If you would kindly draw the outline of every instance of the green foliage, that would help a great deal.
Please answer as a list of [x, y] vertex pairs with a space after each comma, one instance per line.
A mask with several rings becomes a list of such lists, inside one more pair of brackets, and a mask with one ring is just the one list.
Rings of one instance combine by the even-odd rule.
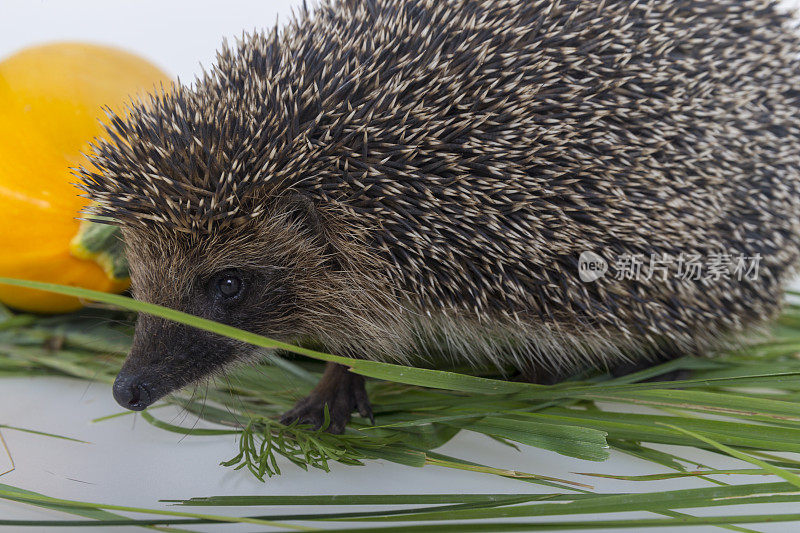
[[[789, 452], [800, 453], [800, 306], [790, 304], [767, 340], [759, 339], [735, 351], [701, 359], [687, 356], [633, 375], [616, 378], [600, 373], [549, 386], [507, 381], [488, 374], [479, 376], [350, 359], [289, 345], [192, 316], [118, 296], [32, 282], [12, 282], [92, 299], [127, 310], [93, 309], [59, 317], [40, 317], [3, 311], [0, 315], [0, 375], [62, 375], [111, 382], [130, 344], [133, 311], [143, 311], [242, 340], [266, 350], [263, 365], [238, 367], [191, 390], [178, 392], [159, 405], [174, 404], [217, 426], [209, 429], [173, 425], [157, 418], [156, 405], [141, 415], [161, 429], [196, 436], [238, 434], [239, 451], [223, 465], [247, 470], [261, 480], [282, 473], [285, 464], [328, 471], [332, 462], [356, 466], [377, 458], [417, 468], [428, 465], [502, 476], [555, 489], [550, 494], [466, 495], [318, 496], [304, 505], [363, 505], [370, 509], [343, 513], [316, 510], [293, 515], [265, 514], [234, 519], [188, 513], [164, 518], [133, 519], [100, 513], [118, 510], [146, 513], [142, 510], [51, 499], [41, 495], [20, 495], [19, 489], [0, 487], [0, 497], [76, 513], [87, 521], [49, 521], [47, 525], [173, 525], [237, 521], [261, 524], [280, 522], [282, 528], [297, 528], [287, 522], [311, 520], [377, 522], [368, 531], [413, 531], [416, 526], [390, 526], [383, 522], [422, 521], [433, 531], [481, 530], [472, 520], [638, 511], [653, 511], [663, 518], [581, 522], [491, 523], [491, 529], [633, 528], [709, 524], [746, 532], [741, 524], [800, 520], [800, 514], [693, 517], [677, 510], [752, 503], [799, 502], [800, 461]], [[481, 433], [504, 445], [527, 445], [589, 461], [603, 461], [612, 450], [650, 461], [659, 472], [648, 476], [582, 474], [576, 479], [563, 479], [505, 469], [500, 465], [478, 464], [440, 454], [436, 450], [463, 430]], [[336, 435], [296, 425], [282, 426], [277, 418], [309, 391], [323, 370], [325, 360], [349, 365], [353, 372], [367, 376], [376, 424], [355, 416], [345, 435]], [[647, 493], [594, 494], [582, 480], [612, 478], [633, 483], [680, 477], [701, 479], [715, 484], [709, 488]], [[665, 444], [697, 448], [746, 462], [744, 469], [699, 469], [678, 454], [652, 447]], [[183, 505], [282, 506], [305, 500], [298, 497], [220, 497], [186, 500]], [[770, 477], [766, 482], [727, 486], [724, 477], [733, 474]], [[678, 381], [648, 381], [657, 376], [682, 369], [691, 371], [689, 378]], [[388, 508], [405, 503], [419, 508]], [[0, 525], [25, 525], [1, 519]]]

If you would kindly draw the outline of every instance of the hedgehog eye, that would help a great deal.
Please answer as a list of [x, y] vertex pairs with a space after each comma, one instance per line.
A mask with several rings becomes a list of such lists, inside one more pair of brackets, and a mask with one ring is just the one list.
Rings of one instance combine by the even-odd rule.
[[238, 297], [242, 292], [245, 284], [242, 278], [237, 272], [223, 272], [215, 278], [214, 287], [218, 295], [224, 299], [230, 300]]

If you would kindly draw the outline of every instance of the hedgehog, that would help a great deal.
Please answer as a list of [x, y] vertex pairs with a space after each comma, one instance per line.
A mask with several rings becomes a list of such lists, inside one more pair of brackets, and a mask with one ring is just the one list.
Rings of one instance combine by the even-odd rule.
[[[506, 377], [546, 383], [592, 369], [641, 368], [685, 354], [710, 355], [762, 327], [780, 311], [783, 289], [794, 274], [800, 248], [800, 42], [790, 15], [763, 0], [603, 0], [331, 0], [300, 9], [284, 27], [244, 34], [233, 44], [224, 43], [214, 65], [188, 85], [177, 83], [131, 103], [124, 114], [109, 114], [107, 139], [94, 141], [89, 163], [76, 171], [83, 194], [91, 200], [86, 217], [120, 226], [130, 260], [133, 296], [290, 343], [316, 343], [332, 353], [408, 365], [451, 364], [474, 369], [496, 368]], [[121, 406], [140, 411], [174, 390], [214, 375], [234, 363], [256, 359], [256, 349], [243, 343], [145, 314], [138, 318], [131, 350], [112, 388]], [[332, 432], [343, 432], [353, 413], [373, 418], [363, 378], [329, 362], [319, 384], [282, 419], [320, 428], [327, 409]]]

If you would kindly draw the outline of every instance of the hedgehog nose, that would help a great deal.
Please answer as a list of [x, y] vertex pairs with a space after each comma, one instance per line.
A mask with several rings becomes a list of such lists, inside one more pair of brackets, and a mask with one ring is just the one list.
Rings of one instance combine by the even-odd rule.
[[113, 386], [113, 395], [115, 399], [121, 406], [134, 411], [141, 411], [148, 407], [152, 402], [152, 396], [151, 391], [147, 384], [143, 383], [139, 376], [124, 374], [121, 372], [117, 377]]

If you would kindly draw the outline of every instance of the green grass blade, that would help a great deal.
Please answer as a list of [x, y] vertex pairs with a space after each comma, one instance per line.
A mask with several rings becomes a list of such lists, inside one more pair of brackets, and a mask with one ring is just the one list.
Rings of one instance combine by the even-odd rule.
[[234, 523], [246, 523], [265, 526], [276, 526], [298, 530], [307, 530], [312, 529], [302, 526], [276, 523], [272, 521], [243, 517], [236, 517], [206, 514], [192, 513], [160, 509], [151, 509], [127, 506], [86, 502], [48, 497], [40, 494], [24, 491], [5, 485], [0, 485], [0, 499], [4, 499], [57, 510], [68, 510], [75, 515], [79, 510], [85, 516], [92, 518], [99, 515], [97, 511], [117, 511], [146, 514], [192, 518], [210, 519], [217, 522]]
[[784, 479], [788, 482], [800, 488], [800, 475], [781, 468], [720, 443], [704, 435], [675, 426], [669, 426], [670, 428], [693, 437], [706, 443], [734, 457], [752, 464], [761, 468], [766, 471], [771, 473]]

